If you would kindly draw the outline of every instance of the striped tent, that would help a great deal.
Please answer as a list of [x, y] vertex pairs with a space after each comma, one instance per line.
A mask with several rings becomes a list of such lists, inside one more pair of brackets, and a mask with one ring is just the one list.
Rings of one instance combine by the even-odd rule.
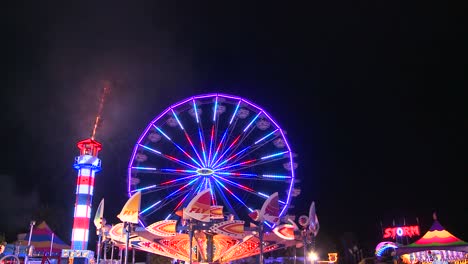
[[413, 263], [417, 261], [422, 262], [432, 262], [436, 260], [440, 260], [446, 262], [451, 262], [464, 261], [468, 260], [468, 243], [458, 238], [445, 229], [437, 220], [434, 215], [434, 221], [431, 227], [422, 238], [408, 245], [402, 246], [396, 249], [397, 255], [401, 256], [405, 263]]
[[[57, 236], [54, 233], [50, 228], [44, 220], [40, 224], [33, 228], [31, 239], [31, 244], [34, 248], [34, 252], [33, 255], [38, 256], [48, 255], [57, 256], [61, 254], [62, 249], [69, 249], [70, 247]], [[29, 233], [24, 233], [17, 237], [22, 243], [20, 244], [27, 244], [29, 237]]]

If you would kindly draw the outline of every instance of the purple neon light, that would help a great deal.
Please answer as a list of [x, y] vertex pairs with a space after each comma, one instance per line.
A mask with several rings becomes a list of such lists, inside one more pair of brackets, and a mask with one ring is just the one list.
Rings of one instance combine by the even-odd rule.
[[[192, 172], [202, 168], [208, 165], [208, 168], [216, 166], [216, 174], [224, 175], [234, 180], [240, 177], [258, 177], [274, 179], [291, 179], [284, 183], [289, 185], [286, 200], [281, 202], [289, 206], [295, 176], [294, 171], [293, 154], [283, 132], [272, 118], [261, 108], [255, 104], [240, 97], [217, 93], [194, 96], [181, 101], [169, 107], [154, 119], [139, 138], [137, 144], [132, 153], [128, 171], [129, 183], [132, 176], [132, 169], [139, 168], [142, 172], [156, 170], [156, 168], [141, 166], [132, 166], [134, 161], [139, 147], [140, 147], [167, 159], [176, 162], [176, 164], [188, 166], [194, 170], [189, 170], [173, 169], [175, 174]], [[258, 159], [240, 160], [243, 155], [247, 155], [249, 148], [251, 153], [256, 150], [249, 146], [240, 152], [233, 154], [228, 152], [237, 144], [242, 144], [241, 133], [236, 137], [226, 149], [225, 140], [229, 127], [226, 128], [220, 141], [215, 144], [216, 129], [212, 127], [211, 132], [209, 149], [207, 149], [198, 113], [198, 109], [196, 101], [207, 98], [212, 98], [215, 97], [213, 112], [213, 121], [217, 120], [218, 97], [237, 101], [235, 108], [229, 121], [229, 125], [233, 122], [241, 105], [251, 107], [259, 111], [256, 115], [244, 129], [242, 132], [246, 132], [261, 114], [270, 121], [277, 128], [255, 141], [254, 145], [264, 141], [279, 131], [279, 132], [285, 143], [286, 151], [270, 154]], [[169, 136], [156, 126], [157, 122], [170, 111], [178, 123], [180, 128], [185, 131], [181, 121], [175, 111], [176, 108], [188, 102], [193, 103], [194, 116], [198, 126], [198, 130], [202, 155], [198, 154], [197, 147], [186, 133], [186, 138], [198, 160], [195, 159], [186, 151], [182, 147], [171, 140]], [[290, 175], [257, 174], [234, 172], [228, 170], [233, 168], [255, 166], [256, 161], [265, 160], [271, 160], [285, 154], [288, 156], [289, 170]], [[173, 143], [183, 154], [189, 158], [189, 161], [183, 161], [175, 156], [162, 153], [148, 146], [144, 145], [143, 141], [153, 125], [159, 132]], [[246, 207], [249, 211], [253, 209], [249, 207], [227, 187], [216, 179], [212, 178], [215, 184], [220, 186], [232, 197], [233, 197]], [[210, 177], [206, 177], [204, 182], [201, 184], [206, 185], [212, 190], [214, 186], [211, 183]], [[243, 189], [241, 186], [249, 188], [241, 184], [225, 179], [227, 178], [217, 176], [224, 180], [231, 182], [233, 186]], [[284, 206], [281, 211], [280, 216], [284, 213], [288, 206]], [[195, 183], [198, 178], [196, 177], [186, 185]], [[223, 159], [226, 154], [230, 155], [227, 162]], [[166, 198], [171, 197], [180, 191], [180, 187], [179, 189]], [[131, 184], [128, 184], [128, 192], [130, 197]], [[220, 168], [225, 163], [227, 166]], [[201, 187], [199, 182], [197, 189]], [[212, 198], [216, 197], [212, 192]], [[235, 165], [231, 162], [237, 162]], [[224, 149], [220, 155], [222, 149]]]

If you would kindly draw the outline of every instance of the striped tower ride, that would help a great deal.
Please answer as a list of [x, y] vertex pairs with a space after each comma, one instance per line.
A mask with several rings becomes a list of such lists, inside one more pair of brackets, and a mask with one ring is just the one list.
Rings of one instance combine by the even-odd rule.
[[95, 175], [95, 173], [101, 171], [101, 161], [98, 157], [98, 153], [102, 148], [102, 144], [91, 138], [80, 141], [77, 145], [80, 151], [80, 155], [75, 158], [74, 168], [78, 170], [77, 180], [76, 197], [74, 212], [74, 218], [71, 243], [71, 250], [87, 250], [89, 233], [89, 227], [93, 194]]

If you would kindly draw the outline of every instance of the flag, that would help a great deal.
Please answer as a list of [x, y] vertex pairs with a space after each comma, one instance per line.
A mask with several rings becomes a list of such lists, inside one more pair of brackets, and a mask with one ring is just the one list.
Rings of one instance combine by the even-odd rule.
[[193, 218], [194, 219], [205, 222], [210, 222], [210, 211], [211, 207], [210, 205], [211, 201], [210, 190], [209, 188], [203, 190], [199, 193], [192, 199], [184, 210], [183, 212], [185, 217]]
[[264, 203], [260, 211], [260, 221], [264, 220], [274, 224], [278, 224], [279, 220], [279, 210], [278, 193], [276, 192], [269, 197], [267, 199]]
[[317, 236], [318, 232], [320, 227], [318, 218], [316, 213], [315, 206], [315, 202], [312, 202], [312, 203], [309, 210], [309, 230], [315, 235], [313, 236]]
[[103, 220], [104, 202], [104, 198], [103, 197], [97, 209], [94, 219], [94, 224], [96, 227], [96, 229], [101, 229], [103, 226], [104, 225]]
[[140, 211], [141, 196], [141, 192], [136, 192], [135, 194], [131, 196], [122, 209], [122, 211], [117, 216], [122, 222], [126, 222], [138, 224], [138, 218]]

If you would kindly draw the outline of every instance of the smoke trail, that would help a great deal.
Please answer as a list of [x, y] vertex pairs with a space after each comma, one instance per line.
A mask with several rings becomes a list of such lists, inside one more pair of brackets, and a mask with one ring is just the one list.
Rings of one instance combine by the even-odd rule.
[[95, 140], [94, 139], [96, 134], [97, 128], [99, 124], [101, 117], [104, 104], [106, 96], [110, 93], [110, 84], [109, 82], [105, 82], [104, 84], [103, 91], [101, 95], [99, 104], [98, 113], [96, 117], [93, 129], [91, 136], [91, 139]]

